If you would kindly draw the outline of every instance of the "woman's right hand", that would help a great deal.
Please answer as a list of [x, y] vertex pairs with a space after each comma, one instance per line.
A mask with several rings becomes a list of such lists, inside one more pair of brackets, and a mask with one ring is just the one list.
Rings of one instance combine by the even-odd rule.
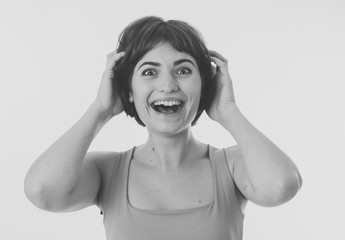
[[116, 65], [114, 64], [126, 54], [123, 52], [117, 53], [115, 50], [107, 55], [106, 68], [102, 75], [102, 79], [100, 84], [95, 102], [99, 110], [100, 114], [107, 117], [107, 118], [111, 118], [119, 114], [123, 111], [123, 106], [121, 100], [119, 96], [113, 96], [117, 92], [113, 90], [112, 79], [114, 75], [113, 68]]

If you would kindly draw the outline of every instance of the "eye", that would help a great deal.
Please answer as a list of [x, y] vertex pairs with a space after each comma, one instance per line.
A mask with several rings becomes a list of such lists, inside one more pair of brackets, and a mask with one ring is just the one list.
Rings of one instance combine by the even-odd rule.
[[180, 75], [180, 74], [184, 75], [187, 74], [191, 74], [192, 73], [191, 69], [187, 68], [181, 68], [177, 70], [176, 73]]
[[143, 76], [153, 76], [157, 74], [158, 73], [154, 70], [152, 69], [146, 69], [148, 70], [144, 70], [142, 73]]

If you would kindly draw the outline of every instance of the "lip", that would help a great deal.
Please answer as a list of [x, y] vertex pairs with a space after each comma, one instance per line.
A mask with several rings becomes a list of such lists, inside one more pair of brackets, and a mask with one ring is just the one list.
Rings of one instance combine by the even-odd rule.
[[[158, 98], [154, 100], [149, 104], [152, 110], [157, 114], [163, 116], [175, 115], [180, 113], [185, 106], [185, 100], [184, 100], [180, 98], [167, 97], [165, 98]], [[178, 110], [178, 111], [171, 113], [161, 113], [155, 110], [153, 106], [155, 102], [159, 102], [157, 101], [179, 101], [181, 102], [181, 106]]]

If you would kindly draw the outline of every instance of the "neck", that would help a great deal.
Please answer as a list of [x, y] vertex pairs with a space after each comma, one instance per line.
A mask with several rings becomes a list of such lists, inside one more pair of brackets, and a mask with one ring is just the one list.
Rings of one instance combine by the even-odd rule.
[[179, 169], [183, 164], [192, 159], [191, 157], [191, 153], [195, 152], [198, 143], [196, 139], [192, 136], [191, 128], [186, 129], [186, 130], [175, 135], [168, 135], [170, 136], [163, 135], [159, 135], [149, 131], [149, 137], [147, 141], [144, 146], [145, 150], [149, 157], [152, 162], [163, 171], [175, 171]]

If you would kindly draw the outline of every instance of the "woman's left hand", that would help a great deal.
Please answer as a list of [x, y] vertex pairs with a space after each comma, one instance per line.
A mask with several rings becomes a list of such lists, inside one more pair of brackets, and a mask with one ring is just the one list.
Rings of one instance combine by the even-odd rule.
[[217, 67], [212, 69], [214, 70], [213, 80], [217, 81], [216, 94], [214, 100], [209, 109], [205, 110], [211, 119], [220, 123], [221, 125], [227, 121], [227, 114], [229, 114], [234, 106], [236, 106], [235, 98], [233, 88], [232, 81], [229, 74], [228, 67], [228, 60], [220, 54], [218, 52], [210, 50], [209, 52], [211, 60], [215, 63]]

